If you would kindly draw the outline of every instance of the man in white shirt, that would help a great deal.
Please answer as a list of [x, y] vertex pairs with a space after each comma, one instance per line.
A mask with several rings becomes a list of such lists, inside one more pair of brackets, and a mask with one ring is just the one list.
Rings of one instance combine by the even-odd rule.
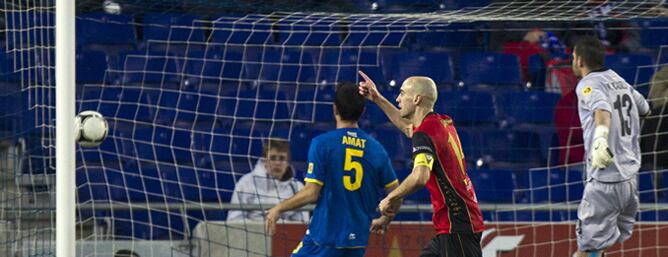
[[[282, 201], [291, 197], [297, 192], [303, 188], [303, 183], [295, 179], [295, 171], [289, 164], [289, 144], [286, 140], [276, 139], [270, 139], [264, 148], [263, 157], [256, 164], [252, 172], [245, 175], [236, 183], [231, 203], [235, 204], [258, 204], [270, 207], [275, 205]], [[258, 221], [264, 221], [264, 216], [262, 211], [249, 211], [233, 210], [228, 213], [227, 222]], [[310, 219], [308, 212], [287, 212], [281, 215], [281, 218], [286, 221], [293, 221], [306, 222]]]

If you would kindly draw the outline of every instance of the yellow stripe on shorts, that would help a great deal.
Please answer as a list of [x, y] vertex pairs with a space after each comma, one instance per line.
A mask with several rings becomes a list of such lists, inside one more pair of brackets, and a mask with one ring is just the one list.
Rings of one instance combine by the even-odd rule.
[[303, 246], [303, 242], [300, 242], [296, 248], [292, 251], [293, 254], [297, 253], [302, 247]]

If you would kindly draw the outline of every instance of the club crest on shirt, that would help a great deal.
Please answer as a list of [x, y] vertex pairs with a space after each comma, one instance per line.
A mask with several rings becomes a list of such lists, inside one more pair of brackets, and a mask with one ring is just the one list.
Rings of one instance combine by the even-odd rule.
[[588, 96], [592, 91], [593, 90], [591, 86], [586, 86], [583, 90], [583, 94], [584, 96]]

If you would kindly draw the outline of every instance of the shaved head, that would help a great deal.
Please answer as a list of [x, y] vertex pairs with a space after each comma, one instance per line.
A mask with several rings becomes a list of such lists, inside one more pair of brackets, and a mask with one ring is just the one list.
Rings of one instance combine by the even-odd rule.
[[438, 95], [436, 85], [433, 80], [428, 77], [420, 76], [413, 76], [406, 79], [401, 86], [400, 93], [396, 100], [399, 106], [401, 118], [412, 119], [413, 118], [418, 107], [424, 110], [432, 110], [437, 99]]
[[403, 83], [407, 86], [406, 90], [416, 95], [419, 95], [426, 98], [422, 101], [426, 101], [427, 104], [433, 105], [436, 101], [438, 97], [438, 94], [435, 82], [431, 78], [422, 76], [414, 76], [407, 78]]

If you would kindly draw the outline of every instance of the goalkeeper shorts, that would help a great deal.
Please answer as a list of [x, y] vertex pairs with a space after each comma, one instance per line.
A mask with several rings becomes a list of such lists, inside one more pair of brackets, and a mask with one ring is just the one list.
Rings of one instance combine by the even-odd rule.
[[482, 257], [481, 240], [482, 233], [454, 233], [450, 234], [439, 234], [434, 237], [427, 246], [423, 248], [420, 254], [420, 257]]
[[302, 241], [294, 250], [291, 257], [364, 257], [365, 252], [366, 248], [338, 248], [321, 246], [316, 244], [311, 238], [307, 233]]
[[605, 183], [594, 180], [589, 181], [585, 186], [583, 197], [578, 208], [578, 220], [576, 226], [576, 232], [578, 248], [581, 251], [597, 251], [604, 250], [617, 242], [623, 242], [631, 237], [632, 229], [635, 222], [635, 216], [638, 210], [639, 204], [637, 182], [634, 178], [629, 180], [613, 183]]

